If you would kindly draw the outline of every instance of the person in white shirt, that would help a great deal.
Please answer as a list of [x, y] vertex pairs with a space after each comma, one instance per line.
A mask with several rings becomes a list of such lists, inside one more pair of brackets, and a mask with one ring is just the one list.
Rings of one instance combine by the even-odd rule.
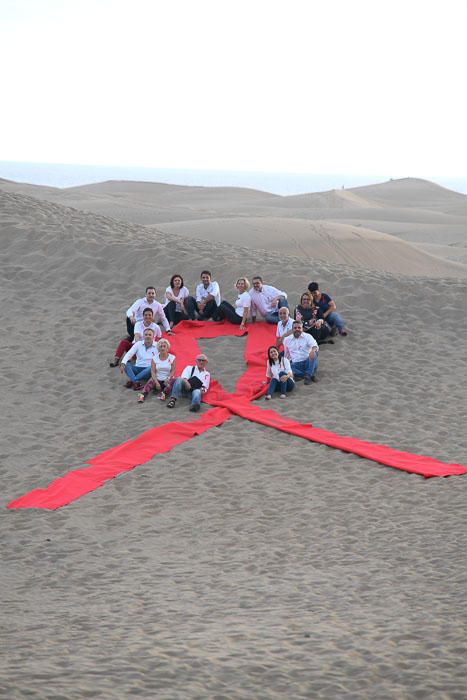
[[[144, 340], [135, 342], [131, 349], [124, 355], [120, 368], [121, 373], [125, 372], [128, 378], [126, 385], [127, 389], [132, 387], [137, 388], [149, 378], [151, 374], [151, 361], [157, 353], [157, 347], [154, 341], [154, 331], [148, 328], [144, 332]], [[128, 362], [136, 355], [136, 360], [135, 364]]]
[[293, 321], [293, 333], [284, 339], [284, 355], [290, 360], [293, 373], [295, 378], [300, 377], [304, 377], [304, 384], [309, 384], [318, 381], [316, 374], [318, 366], [318, 355], [319, 348], [317, 343], [312, 336], [303, 332], [303, 326], [301, 321]]
[[279, 348], [283, 343], [285, 338], [292, 334], [293, 319], [290, 318], [290, 313], [288, 307], [281, 307], [278, 312], [279, 316], [279, 320], [277, 325], [276, 334], [276, 347]]
[[251, 312], [252, 322], [255, 322], [258, 311], [267, 323], [278, 323], [278, 310], [283, 307], [288, 307], [287, 294], [284, 292], [270, 285], [264, 285], [261, 276], [255, 276], [252, 280], [253, 289], [248, 290], [252, 301], [251, 308]]
[[170, 389], [173, 376], [174, 376], [176, 367], [176, 360], [174, 355], [169, 352], [170, 348], [170, 344], [168, 340], [164, 338], [157, 343], [157, 354], [152, 358], [151, 365], [151, 378], [147, 381], [138, 397], [138, 402], [143, 403], [148, 395], [153, 389], [157, 391], [161, 400], [165, 400], [167, 394]]
[[246, 277], [242, 277], [236, 280], [235, 286], [238, 292], [238, 295], [234, 306], [228, 302], [222, 301], [218, 307], [213, 317], [213, 321], [220, 321], [226, 318], [232, 323], [239, 326], [243, 330], [247, 323], [251, 305], [251, 298], [248, 292], [250, 284]]
[[171, 328], [182, 320], [188, 319], [188, 312], [186, 306], [186, 300], [189, 295], [189, 290], [184, 284], [183, 276], [176, 274], [171, 277], [169, 285], [166, 289], [165, 294], [166, 301], [163, 307]]
[[280, 391], [280, 398], [285, 399], [287, 393], [293, 390], [295, 385], [293, 377], [293, 373], [291, 368], [290, 361], [279, 352], [275, 345], [268, 348], [268, 359], [267, 363], [266, 376], [270, 381], [267, 393], [264, 399], [270, 400], [275, 391]]
[[143, 320], [143, 313], [145, 308], [150, 308], [153, 312], [154, 317], [153, 319], [155, 323], [161, 323], [165, 331], [170, 334], [171, 332], [170, 325], [167, 319], [162, 306], [156, 299], [156, 289], [152, 286], [146, 287], [146, 293], [145, 297], [136, 300], [129, 308], [126, 313], [127, 321], [127, 330], [131, 341], [134, 337], [134, 327], [137, 321]]
[[197, 285], [195, 296], [187, 296], [186, 306], [190, 320], [195, 320], [197, 312], [199, 320], [207, 320], [213, 316], [221, 302], [220, 288], [217, 282], [212, 280], [211, 271], [205, 270], [201, 272], [201, 283]]
[[167, 408], [174, 408], [177, 400], [183, 396], [191, 396], [190, 411], [195, 412], [199, 411], [202, 395], [208, 391], [210, 383], [210, 373], [206, 370], [206, 366], [208, 359], [205, 354], [200, 353], [196, 358], [196, 364], [187, 366], [183, 371], [181, 377], [177, 378], [173, 385], [170, 398], [167, 404]]
[[[158, 325], [153, 322], [153, 311], [149, 307], [143, 310], [143, 320], [136, 323], [134, 327], [134, 342], [138, 341], [143, 339], [144, 330], [147, 328], [151, 328], [154, 332], [154, 340], [157, 341], [161, 336], [161, 331]], [[109, 363], [110, 367], [117, 367], [122, 357], [132, 346], [132, 341], [127, 338], [121, 340], [116, 349], [114, 359]]]

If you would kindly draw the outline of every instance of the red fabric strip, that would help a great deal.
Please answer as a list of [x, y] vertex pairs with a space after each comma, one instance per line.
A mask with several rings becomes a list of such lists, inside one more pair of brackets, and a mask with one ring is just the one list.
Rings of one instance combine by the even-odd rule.
[[[9, 503], [7, 508], [41, 508], [56, 509], [99, 487], [109, 479], [151, 459], [225, 421], [233, 414], [254, 422], [270, 427], [389, 466], [428, 477], [467, 474], [467, 467], [459, 464], [447, 464], [429, 457], [398, 451], [389, 447], [339, 435], [314, 427], [310, 424], [302, 424], [250, 403], [254, 399], [265, 393], [267, 386], [265, 382], [266, 348], [275, 342], [275, 326], [264, 323], [249, 324], [245, 355], [247, 369], [238, 380], [235, 394], [227, 394], [217, 381], [212, 381], [210, 389], [204, 400], [215, 407], [196, 420], [188, 423], [176, 422], [153, 428], [134, 439], [103, 452], [88, 461], [89, 467], [72, 471], [53, 482], [46, 489], [37, 489]], [[177, 326], [175, 335], [170, 337], [171, 350], [177, 357], [178, 375], [187, 364], [192, 364], [199, 350], [196, 338], [212, 338], [220, 336], [240, 336], [247, 332], [226, 321], [222, 323], [184, 321]]]
[[231, 414], [226, 408], [214, 408], [203, 414], [199, 419], [189, 422], [175, 422], [153, 428], [145, 432], [136, 438], [104, 452], [89, 460], [90, 467], [70, 471], [64, 476], [57, 479], [43, 489], [36, 489], [9, 503], [7, 507], [11, 509], [24, 508], [44, 508], [54, 510], [73, 501], [103, 485], [108, 480], [118, 475], [148, 461], [157, 455], [167, 452], [182, 443], [228, 420]]

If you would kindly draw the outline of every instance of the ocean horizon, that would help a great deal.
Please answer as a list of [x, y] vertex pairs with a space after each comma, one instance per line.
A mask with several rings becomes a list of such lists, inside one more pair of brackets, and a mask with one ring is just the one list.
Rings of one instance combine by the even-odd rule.
[[450, 189], [467, 194], [467, 177], [445, 177], [393, 174], [367, 175], [272, 172], [178, 169], [120, 166], [112, 166], [0, 161], [0, 178], [13, 181], [60, 188], [65, 188], [113, 180], [140, 181], [189, 186], [220, 187], [234, 187], [254, 189], [284, 196], [363, 186], [406, 177], [420, 177]]

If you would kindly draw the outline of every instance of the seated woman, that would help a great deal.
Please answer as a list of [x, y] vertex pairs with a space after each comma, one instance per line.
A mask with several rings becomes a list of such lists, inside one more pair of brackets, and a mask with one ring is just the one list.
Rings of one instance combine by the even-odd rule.
[[235, 286], [238, 292], [238, 295], [234, 306], [225, 301], [221, 302], [213, 316], [213, 321], [220, 321], [226, 318], [232, 323], [240, 326], [240, 329], [244, 329], [250, 312], [251, 302], [251, 298], [248, 292], [250, 284], [246, 277], [242, 277], [236, 280]]
[[326, 322], [321, 316], [319, 308], [314, 303], [311, 293], [306, 292], [301, 295], [300, 303], [294, 310], [294, 319], [302, 322], [304, 332], [309, 334], [320, 344], [327, 342], [333, 343], [333, 340], [326, 341], [332, 331]]
[[170, 390], [173, 377], [175, 373], [175, 356], [169, 353], [170, 348], [170, 344], [168, 340], [164, 338], [159, 340], [157, 344], [157, 353], [151, 362], [151, 378], [147, 381], [142, 390], [138, 395], [138, 402], [143, 403], [147, 396], [153, 389], [157, 391], [161, 400], [165, 400], [167, 394]]
[[114, 367], [118, 366], [121, 359], [126, 352], [132, 347], [133, 343], [144, 339], [144, 330], [147, 328], [151, 328], [154, 332], [154, 340], [157, 341], [161, 336], [161, 331], [158, 325], [153, 322], [153, 310], [149, 307], [143, 310], [143, 320], [135, 323], [134, 330], [134, 341], [132, 342], [128, 337], [121, 340], [118, 345], [115, 352], [114, 360], [109, 363], [110, 367]]
[[268, 357], [266, 373], [266, 377], [271, 380], [269, 386], [265, 399], [270, 400], [275, 391], [280, 391], [280, 398], [286, 398], [286, 393], [292, 391], [295, 385], [291, 368], [290, 361], [279, 352], [276, 346], [270, 346], [268, 350]]
[[171, 328], [176, 325], [182, 320], [185, 320], [189, 318], [185, 304], [185, 301], [189, 295], [189, 290], [184, 285], [183, 276], [176, 274], [171, 277], [169, 285], [166, 289], [165, 294], [166, 302], [164, 306], [165, 313]]

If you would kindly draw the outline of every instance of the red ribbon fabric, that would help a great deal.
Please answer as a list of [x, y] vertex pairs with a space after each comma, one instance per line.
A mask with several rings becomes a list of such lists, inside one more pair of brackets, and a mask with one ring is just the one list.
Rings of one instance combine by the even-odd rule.
[[[254, 422], [318, 443], [360, 456], [387, 466], [428, 477], [458, 475], [467, 474], [467, 467], [459, 464], [449, 464], [429, 457], [396, 450], [390, 447], [336, 434], [307, 424], [303, 424], [261, 407], [251, 402], [266, 392], [265, 376], [266, 348], [275, 341], [275, 326], [264, 323], [249, 324], [245, 352], [246, 370], [238, 380], [233, 394], [225, 392], [217, 381], [212, 381], [209, 391], [204, 397], [204, 401], [214, 407], [207, 411], [200, 417], [189, 422], [174, 422], [152, 428], [134, 439], [112, 448], [88, 460], [89, 467], [71, 471], [54, 481], [45, 489], [36, 489], [10, 502], [7, 507], [11, 509], [28, 508], [56, 509], [71, 502], [103, 485], [106, 481], [145, 462], [210, 429], [223, 423], [233, 414]], [[171, 352], [176, 355], [178, 368], [182, 369], [193, 362], [199, 351], [197, 339], [224, 336], [240, 336], [246, 333], [227, 321], [220, 323], [192, 321], [184, 321], [176, 327], [176, 334], [170, 338]]]

